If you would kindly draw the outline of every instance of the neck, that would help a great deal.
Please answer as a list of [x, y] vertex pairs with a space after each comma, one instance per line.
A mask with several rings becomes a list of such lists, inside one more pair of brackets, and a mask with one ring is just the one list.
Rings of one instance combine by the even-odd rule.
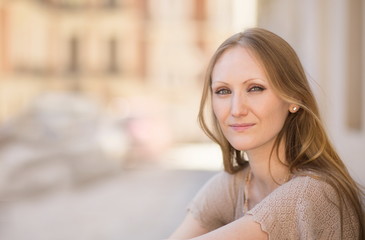
[[272, 146], [266, 148], [266, 150], [261, 148], [256, 150], [248, 151], [247, 154], [249, 158], [249, 162], [251, 169], [251, 173], [252, 175], [251, 180], [258, 189], [265, 195], [271, 192], [280, 185], [286, 182], [289, 178], [289, 170], [286, 165], [285, 150], [283, 142], [282, 142], [279, 147], [278, 155], [275, 148], [273, 153], [270, 157]]

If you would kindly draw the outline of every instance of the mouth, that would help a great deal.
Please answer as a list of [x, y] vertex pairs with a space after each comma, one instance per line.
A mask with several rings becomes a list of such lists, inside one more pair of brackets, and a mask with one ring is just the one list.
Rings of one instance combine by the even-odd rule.
[[245, 123], [243, 124], [229, 124], [229, 127], [235, 131], [240, 132], [244, 131], [249, 129], [255, 125], [254, 123]]

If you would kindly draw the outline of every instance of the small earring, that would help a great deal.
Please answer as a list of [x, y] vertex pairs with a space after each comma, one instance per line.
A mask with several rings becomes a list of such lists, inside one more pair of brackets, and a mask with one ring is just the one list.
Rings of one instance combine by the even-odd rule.
[[299, 106], [296, 106], [292, 107], [291, 111], [289, 112], [294, 113], [295, 113], [299, 110]]

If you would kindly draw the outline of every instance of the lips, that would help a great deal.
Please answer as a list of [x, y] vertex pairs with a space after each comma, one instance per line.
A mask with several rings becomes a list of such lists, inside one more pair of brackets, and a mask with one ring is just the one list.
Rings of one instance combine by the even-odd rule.
[[255, 125], [254, 123], [246, 123], [240, 124], [236, 123], [238, 124], [229, 124], [229, 127], [235, 131], [241, 132], [249, 129]]

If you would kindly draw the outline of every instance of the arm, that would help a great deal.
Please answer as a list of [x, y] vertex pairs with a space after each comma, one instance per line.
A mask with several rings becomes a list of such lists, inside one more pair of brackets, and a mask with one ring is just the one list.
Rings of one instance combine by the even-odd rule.
[[209, 232], [210, 231], [204, 228], [203, 228], [198, 220], [197, 221], [189, 211], [182, 223], [168, 239], [173, 240], [183, 239], [187, 239], [202, 235]]
[[253, 220], [252, 216], [247, 215], [243, 217], [214, 231], [208, 233], [199, 237], [194, 238], [190, 240], [224, 240], [228, 239], [233, 240], [268, 240], [268, 234], [262, 230], [260, 224]]
[[199, 222], [189, 213], [188, 214], [182, 223], [176, 231], [170, 236], [169, 240], [181, 240], [185, 239], [198, 240], [224, 240], [228, 239], [233, 240], [267, 240], [268, 236], [266, 232], [262, 231], [260, 224], [254, 221], [251, 216], [246, 216], [239, 219], [233, 222], [215, 230], [210, 232], [202, 227], [201, 227]]

